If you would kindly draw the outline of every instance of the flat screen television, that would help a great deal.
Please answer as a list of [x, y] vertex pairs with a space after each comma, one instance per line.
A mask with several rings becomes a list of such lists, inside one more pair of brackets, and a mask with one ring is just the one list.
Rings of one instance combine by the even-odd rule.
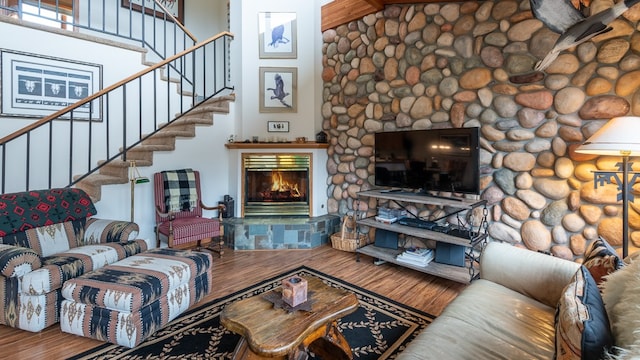
[[473, 194], [479, 194], [479, 127], [467, 128], [416, 130], [387, 132], [379, 132], [375, 134], [375, 185], [380, 187], [419, 191], [426, 193], [433, 192], [449, 192]]

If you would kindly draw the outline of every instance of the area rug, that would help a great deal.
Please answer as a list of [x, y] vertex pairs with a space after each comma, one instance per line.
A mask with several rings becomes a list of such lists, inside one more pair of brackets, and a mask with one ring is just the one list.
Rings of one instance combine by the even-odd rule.
[[[294, 275], [318, 277], [330, 286], [345, 289], [356, 294], [361, 304], [356, 311], [340, 319], [338, 325], [352, 349], [355, 359], [394, 359], [417, 334], [431, 323], [435, 316], [407, 306], [308, 267], [301, 267], [264, 281], [225, 297], [217, 299], [186, 312], [150, 337], [136, 348], [130, 349], [116, 345], [104, 344], [69, 359], [77, 360], [100, 359], [231, 359], [235, 347], [241, 337], [224, 328], [220, 323], [219, 314], [226, 305], [242, 299], [264, 293], [278, 287], [282, 279]], [[311, 359], [320, 359], [312, 354]]]

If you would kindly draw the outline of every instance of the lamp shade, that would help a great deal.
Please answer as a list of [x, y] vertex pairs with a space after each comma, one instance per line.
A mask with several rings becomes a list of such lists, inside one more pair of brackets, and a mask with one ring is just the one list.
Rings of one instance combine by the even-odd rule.
[[640, 117], [629, 116], [617, 117], [610, 120], [584, 143], [574, 150], [578, 153], [599, 155], [622, 156], [640, 156], [640, 138], [638, 131], [640, 128]]

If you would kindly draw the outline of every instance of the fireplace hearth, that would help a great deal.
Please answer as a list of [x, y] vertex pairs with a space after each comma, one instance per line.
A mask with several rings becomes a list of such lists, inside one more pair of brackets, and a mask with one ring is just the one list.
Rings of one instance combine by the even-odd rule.
[[256, 153], [245, 153], [242, 157], [243, 170], [242, 213], [243, 217], [248, 216], [309, 216], [311, 199], [311, 154], [305, 153], [278, 153], [274, 154]]

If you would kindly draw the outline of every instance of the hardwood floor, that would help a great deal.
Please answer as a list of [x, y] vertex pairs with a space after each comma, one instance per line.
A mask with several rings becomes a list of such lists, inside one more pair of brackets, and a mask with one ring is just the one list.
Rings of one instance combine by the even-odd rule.
[[[234, 251], [226, 249], [221, 260], [214, 253], [213, 278], [213, 291], [201, 303], [224, 296], [286, 271], [303, 265], [320, 271], [437, 316], [443, 309], [466, 285], [435, 277], [391, 264], [376, 266], [370, 257], [361, 256], [361, 262], [356, 262], [354, 254], [336, 250], [327, 245], [310, 250], [246, 251]], [[58, 325], [54, 325], [39, 333], [32, 333], [0, 325], [0, 357], [15, 359], [63, 359], [80, 353], [101, 344], [101, 342], [61, 332]]]

